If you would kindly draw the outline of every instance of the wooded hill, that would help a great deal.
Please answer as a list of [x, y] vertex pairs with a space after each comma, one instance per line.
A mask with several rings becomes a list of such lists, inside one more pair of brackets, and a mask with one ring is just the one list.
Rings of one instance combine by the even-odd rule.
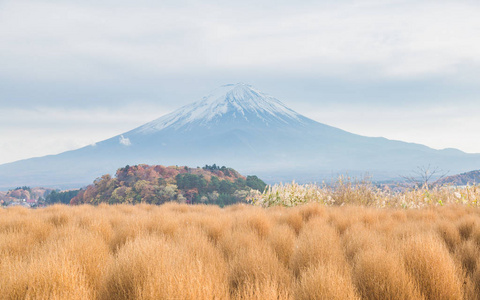
[[96, 179], [94, 183], [83, 189], [71, 200], [70, 204], [93, 204], [106, 203], [110, 204], [123, 203], [135, 204], [139, 203], [160, 204], [170, 201], [193, 204], [203, 203], [208, 204], [216, 204], [221, 206], [246, 201], [253, 191], [263, 191], [267, 185], [256, 176], [243, 176], [231, 168], [206, 165], [202, 168], [194, 168], [174, 166], [143, 165], [128, 166], [118, 169], [114, 178], [108, 174]]
[[471, 185], [475, 185], [480, 183], [480, 170], [476, 170], [468, 172], [467, 172], [455, 175], [445, 177], [440, 180], [437, 181], [436, 184], [441, 185], [451, 185], [460, 186]]
[[27, 202], [36, 204], [38, 200], [42, 201], [47, 195], [53, 191], [53, 189], [38, 187], [32, 188], [28, 186], [18, 187], [4, 192], [0, 191], [0, 205], [7, 205], [11, 203], [17, 202]]

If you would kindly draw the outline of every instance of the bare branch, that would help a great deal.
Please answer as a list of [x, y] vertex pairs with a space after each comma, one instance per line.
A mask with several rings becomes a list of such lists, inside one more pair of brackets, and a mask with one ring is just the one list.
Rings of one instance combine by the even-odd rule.
[[[437, 175], [443, 171], [438, 167], [432, 168], [430, 164], [427, 166], [418, 166], [416, 170], [414, 170], [412, 175], [405, 176], [401, 176], [405, 181], [419, 188], [424, 188], [428, 189], [432, 187], [437, 182], [443, 178], [448, 174], [448, 171], [440, 175]], [[432, 179], [436, 179], [435, 182], [431, 183]]]

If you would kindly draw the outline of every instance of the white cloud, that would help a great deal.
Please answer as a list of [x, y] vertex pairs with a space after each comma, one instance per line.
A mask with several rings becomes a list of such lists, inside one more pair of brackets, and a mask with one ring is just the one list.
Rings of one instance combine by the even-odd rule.
[[127, 146], [131, 146], [132, 144], [129, 138], [125, 138], [122, 134], [119, 139], [119, 143], [122, 145]]
[[124, 123], [123, 129], [127, 129], [133, 126], [138, 126], [148, 121], [150, 121], [172, 110], [163, 106], [145, 103], [135, 102], [127, 105], [112, 107], [97, 107], [81, 109], [77, 108], [43, 107], [9, 108], [0, 110], [0, 124], [18, 126], [22, 127], [22, 124], [29, 126], [36, 123], [42, 123], [47, 124], [67, 122], [75, 126], [80, 125], [93, 124], [97, 125], [102, 124], [106, 126], [118, 126], [119, 123]]
[[187, 73], [200, 70], [227, 70], [264, 69], [287, 72], [333, 74], [340, 76], [366, 75], [356, 69], [369, 64], [369, 72], [377, 76], [406, 77], [445, 73], [456, 73], [461, 64], [479, 64], [480, 40], [476, 38], [480, 25], [480, 4], [467, 1], [361, 1], [333, 2], [281, 5], [277, 9], [261, 8], [251, 3], [243, 5], [221, 4], [205, 1], [200, 4], [159, 5], [149, 2], [135, 6], [119, 3], [114, 9], [104, 5], [71, 1], [54, 2], [24, 1], [5, 1], [0, 14], [0, 54], [3, 76], [33, 77], [39, 79], [72, 79], [95, 80], [116, 77], [118, 69], [157, 74]]

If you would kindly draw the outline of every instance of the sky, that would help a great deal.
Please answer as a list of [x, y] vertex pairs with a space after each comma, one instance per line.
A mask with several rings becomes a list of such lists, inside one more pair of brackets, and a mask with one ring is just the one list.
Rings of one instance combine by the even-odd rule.
[[357, 1], [298, 1], [266, 0], [221, 1], [79, 0], [0, 0], [0, 164], [27, 158], [59, 153], [91, 144], [125, 132], [199, 99], [222, 84], [243, 82], [277, 98], [290, 108], [314, 120], [355, 133], [424, 144], [436, 149], [455, 148], [471, 153], [480, 153], [480, 1], [375, 0]]

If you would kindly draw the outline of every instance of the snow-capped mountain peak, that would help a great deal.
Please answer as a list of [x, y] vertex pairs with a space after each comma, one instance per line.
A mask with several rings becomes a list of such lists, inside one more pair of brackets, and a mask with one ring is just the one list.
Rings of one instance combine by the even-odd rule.
[[199, 126], [208, 126], [222, 117], [235, 119], [240, 118], [247, 122], [254, 123], [262, 122], [268, 126], [276, 122], [287, 124], [293, 121], [300, 122], [300, 115], [287, 107], [278, 100], [257, 90], [250, 85], [242, 83], [224, 85], [218, 88], [200, 100], [185, 106], [158, 119], [148, 123], [138, 128], [135, 132], [146, 134], [158, 131], [170, 127], [176, 129], [184, 128], [190, 125]]

